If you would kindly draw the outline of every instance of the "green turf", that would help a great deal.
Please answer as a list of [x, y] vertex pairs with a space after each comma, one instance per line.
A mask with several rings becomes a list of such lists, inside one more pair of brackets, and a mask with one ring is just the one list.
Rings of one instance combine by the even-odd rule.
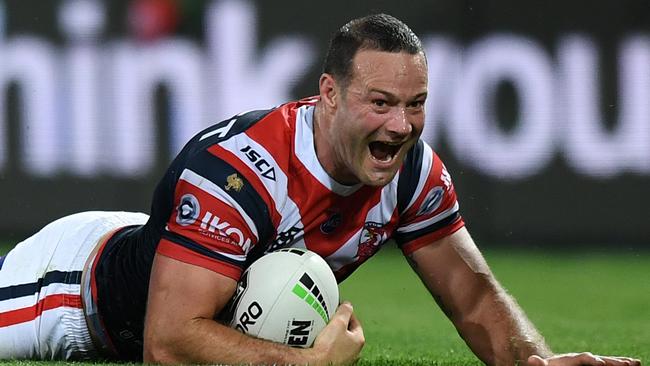
[[13, 245], [8, 243], [3, 242], [1, 243], [0, 244], [0, 255], [3, 255], [7, 253]]
[[[486, 251], [486, 256], [496, 276], [516, 298], [556, 352], [583, 351], [605, 354], [620, 354], [650, 360], [650, 253], [640, 254], [620, 252], [594, 253], [590, 254], [551, 252], [529, 252], [501, 249]], [[397, 251], [389, 248], [373, 258], [341, 285], [341, 298], [352, 302], [363, 325], [367, 343], [359, 365], [482, 365], [468, 349]], [[9, 362], [8, 365], [54, 365], [55, 363], [21, 362]]]
[[7, 253], [11, 247], [12, 246], [7, 243], [0, 243], [0, 255], [3, 255]]
[[[496, 276], [522, 306], [556, 352], [589, 351], [606, 354], [623, 354], [650, 360], [650, 255], [599, 254], [585, 255], [573, 254], [517, 252], [503, 249], [487, 252], [486, 256]], [[362, 365], [389, 364], [394, 360], [404, 360], [403, 364], [482, 365], [468, 349], [397, 251], [389, 251], [374, 258], [341, 286], [342, 297], [351, 300], [364, 326], [367, 343], [362, 355]]]

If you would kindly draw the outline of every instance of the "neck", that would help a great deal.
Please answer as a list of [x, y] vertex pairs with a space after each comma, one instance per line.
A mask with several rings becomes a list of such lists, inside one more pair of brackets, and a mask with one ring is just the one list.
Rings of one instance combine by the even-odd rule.
[[333, 166], [329, 166], [327, 162], [331, 161], [332, 153], [330, 148], [329, 152], [326, 147], [331, 146], [328, 138], [327, 127], [329, 124], [329, 117], [326, 112], [322, 101], [318, 101], [315, 106], [313, 117], [314, 148], [318, 159], [321, 165], [329, 175], [333, 177]]
[[337, 161], [342, 161], [337, 158], [336, 148], [335, 150], [334, 145], [341, 142], [333, 140], [330, 133], [331, 123], [333, 116], [326, 108], [322, 101], [316, 103], [313, 117], [314, 149], [319, 162], [327, 174], [338, 183], [344, 185], [354, 185], [358, 183], [356, 179], [344, 173], [346, 171], [345, 166], [337, 165]]

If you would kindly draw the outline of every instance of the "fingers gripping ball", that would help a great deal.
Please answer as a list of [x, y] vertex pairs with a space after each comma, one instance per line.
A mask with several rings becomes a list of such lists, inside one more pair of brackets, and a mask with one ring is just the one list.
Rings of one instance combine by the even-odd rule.
[[310, 347], [316, 337], [329, 321], [330, 317], [334, 314], [339, 301], [339, 295], [337, 283], [333, 273], [325, 261], [318, 255], [308, 250], [289, 248], [267, 254], [253, 263], [243, 274], [232, 302], [232, 314], [231, 327], [253, 336], [297, 347]]

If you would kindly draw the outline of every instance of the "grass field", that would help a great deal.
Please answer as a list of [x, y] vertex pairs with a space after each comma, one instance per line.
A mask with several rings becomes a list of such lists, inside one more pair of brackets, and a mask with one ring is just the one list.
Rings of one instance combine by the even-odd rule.
[[[628, 355], [650, 361], [650, 253], [601, 252], [593, 254], [552, 252], [529, 252], [500, 249], [487, 250], [485, 254], [496, 276], [516, 298], [556, 352], [581, 351], [587, 350], [595, 353]], [[482, 365], [468, 349], [410, 269], [397, 250], [386, 248], [341, 285], [341, 297], [351, 301], [363, 324], [367, 343], [363, 351], [359, 365]], [[9, 365], [56, 365], [64, 363], [42, 362], [16, 362], [5, 363]]]

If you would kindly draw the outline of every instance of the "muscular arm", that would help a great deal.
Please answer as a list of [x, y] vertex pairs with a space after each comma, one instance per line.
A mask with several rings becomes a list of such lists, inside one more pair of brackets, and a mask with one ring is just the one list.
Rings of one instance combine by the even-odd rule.
[[306, 363], [307, 355], [304, 349], [296, 349], [249, 337], [233, 329], [216, 322], [212, 319], [225, 305], [232, 296], [236, 288], [236, 282], [230, 278], [203, 268], [191, 265], [157, 254], [153, 265], [145, 321], [144, 344], [144, 361], [164, 363], [204, 363], [215, 362], [232, 364], [247, 363], [286, 363], [290, 360], [300, 363]]
[[316, 340], [313, 348], [307, 349], [294, 348], [250, 337], [213, 320], [214, 315], [220, 312], [236, 290], [236, 282], [226, 276], [161, 255], [157, 253], [153, 265], [145, 320], [144, 343], [144, 361], [150, 363], [209, 363], [232, 364], [306, 364], [345, 363], [357, 358], [363, 343], [363, 334], [360, 326], [352, 314], [352, 307], [348, 304], [342, 305], [323, 332]]
[[408, 256], [411, 265], [442, 309], [454, 324], [461, 336], [472, 350], [482, 361], [492, 365], [513, 365], [519, 361], [525, 362], [530, 355], [549, 357], [553, 355], [541, 336], [514, 300], [502, 287], [493, 276], [488, 266], [465, 228], [455, 233], [427, 246], [417, 250]]

